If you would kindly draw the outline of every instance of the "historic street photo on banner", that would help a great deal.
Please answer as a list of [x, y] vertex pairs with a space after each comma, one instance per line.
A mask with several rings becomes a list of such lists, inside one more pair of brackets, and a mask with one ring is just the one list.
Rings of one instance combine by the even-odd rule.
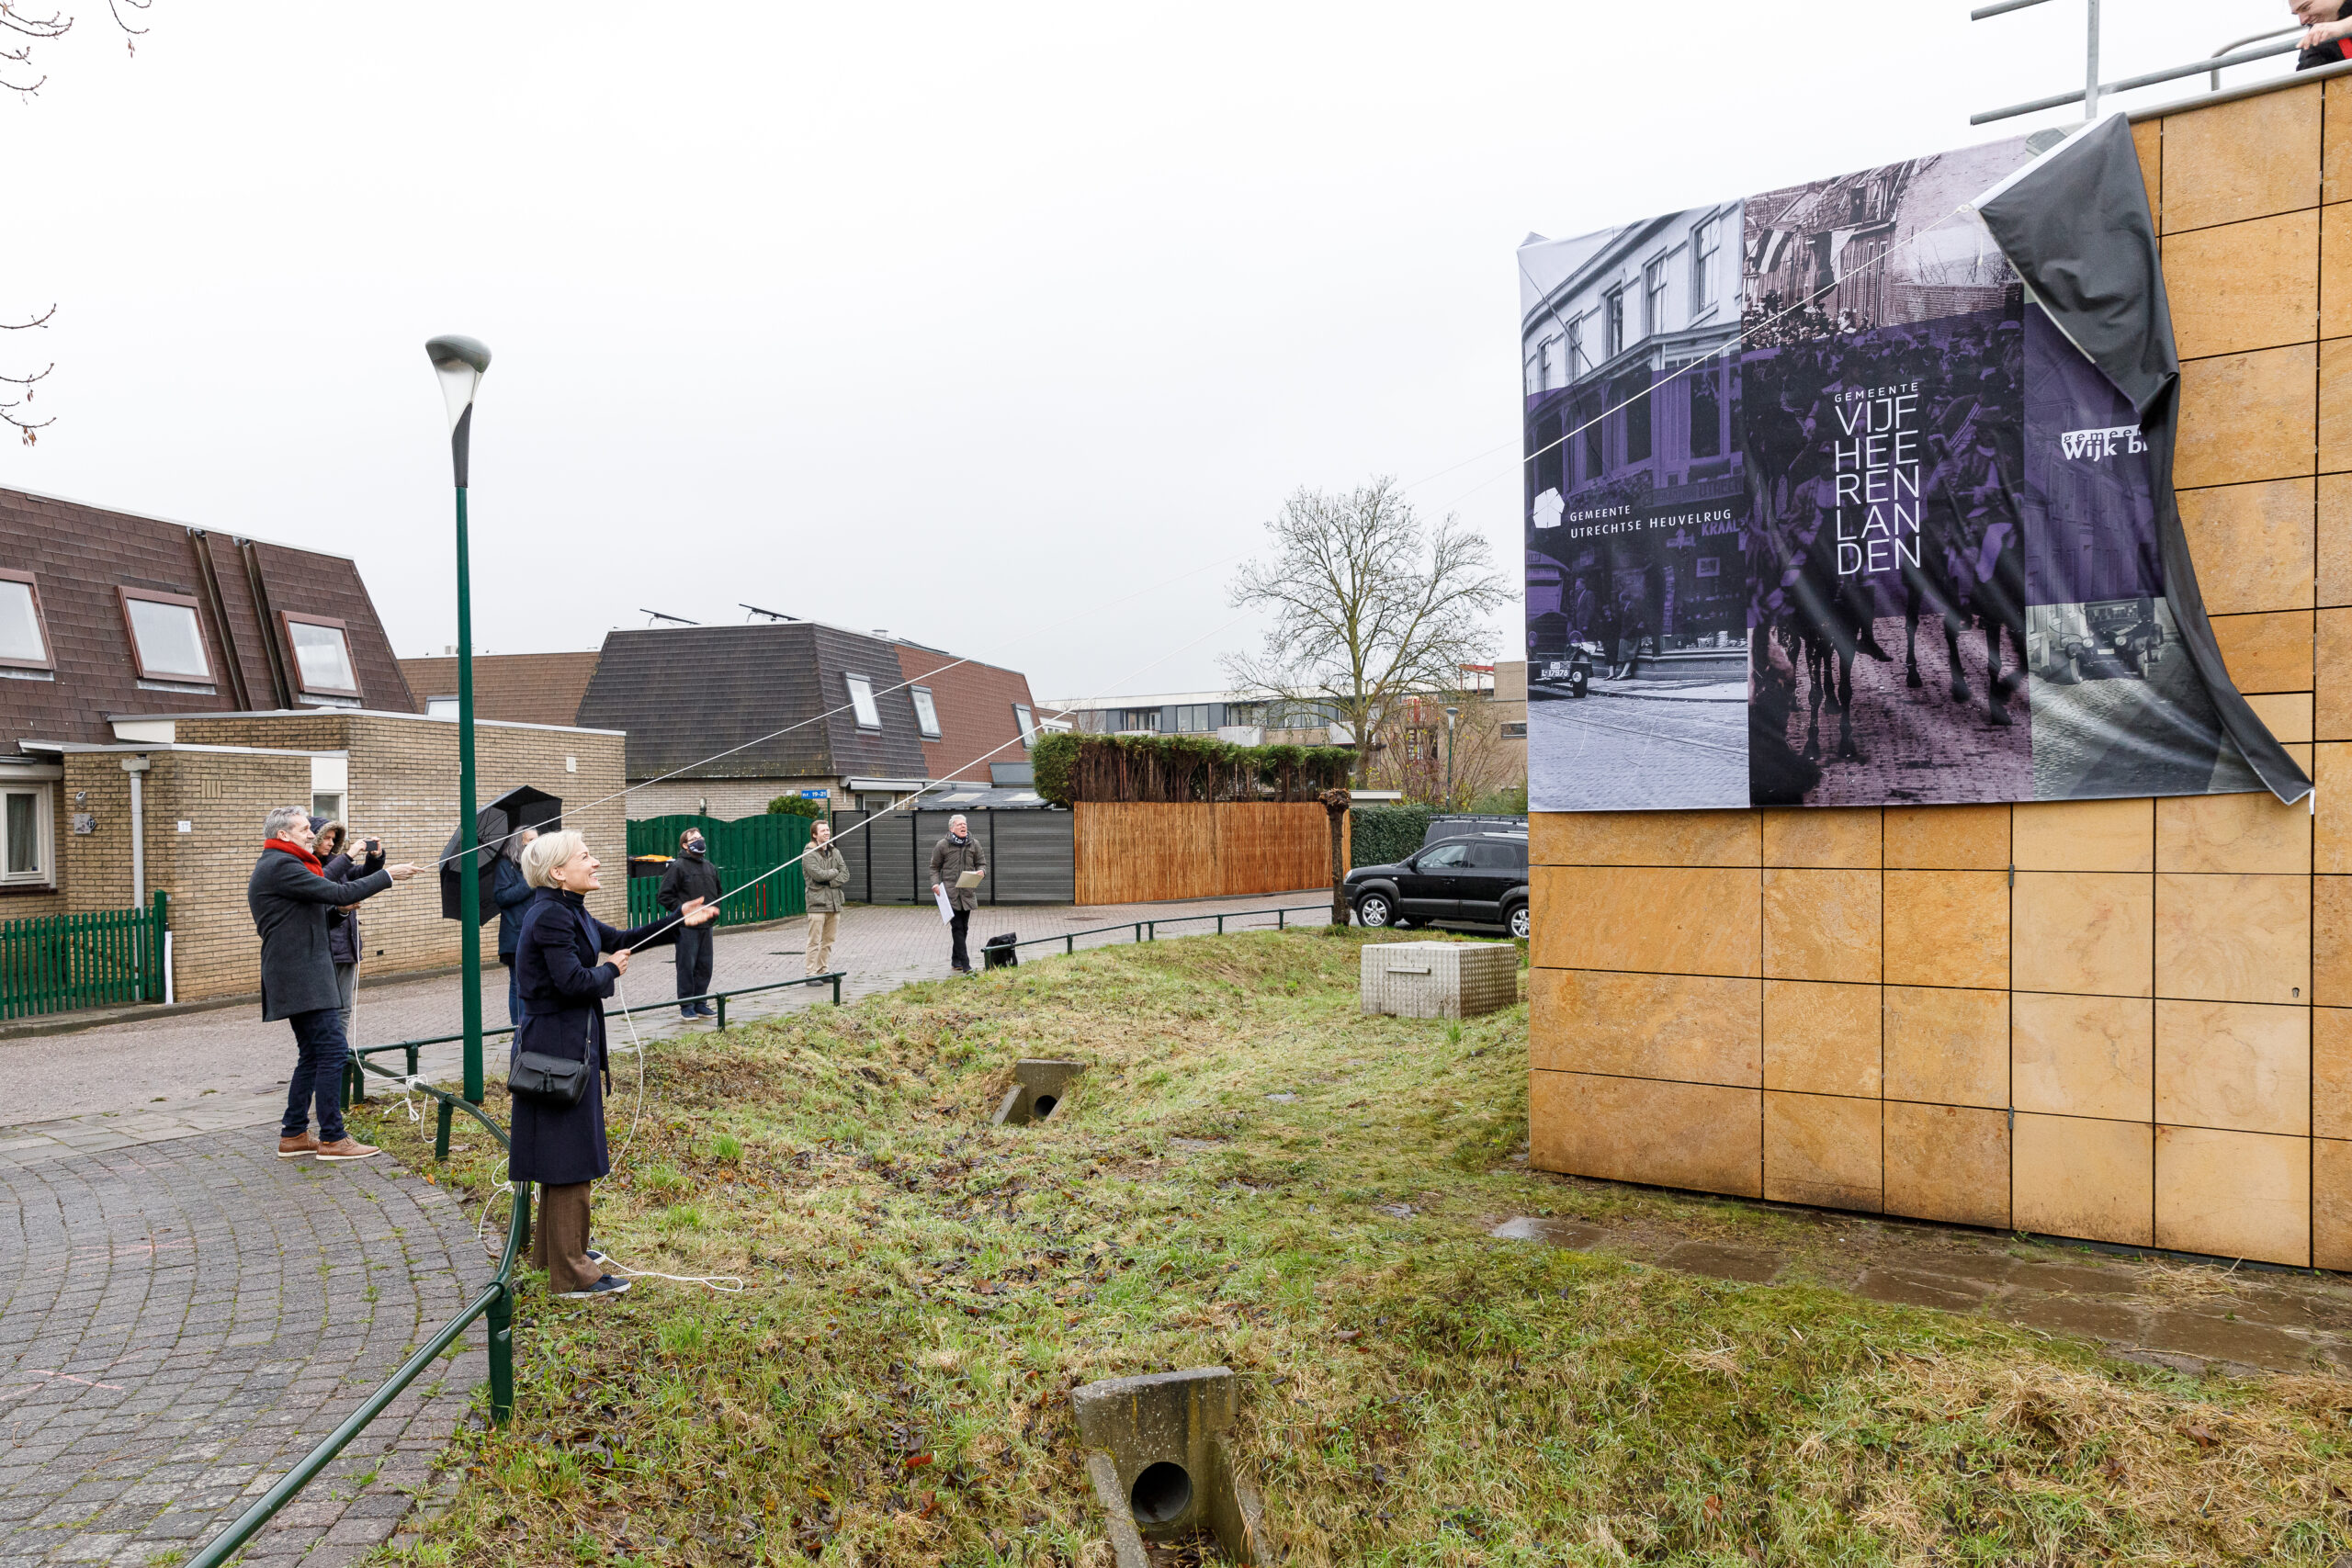
[[1531, 804], [1533, 810], [1743, 807], [1748, 803], [1746, 701], [1747, 600], [1741, 546], [1746, 500], [1738, 438], [1739, 203], [1733, 201], [1567, 241], [1532, 243], [1521, 251], [1526, 437], [1525, 479]]

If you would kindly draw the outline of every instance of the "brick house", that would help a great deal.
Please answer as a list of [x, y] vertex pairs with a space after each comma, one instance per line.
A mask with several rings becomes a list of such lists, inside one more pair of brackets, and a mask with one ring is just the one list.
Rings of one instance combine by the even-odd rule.
[[[474, 694], [476, 717], [564, 727], [573, 725], [582, 700], [599, 660], [599, 652], [589, 651], [480, 656], [474, 660]], [[458, 660], [454, 656], [403, 659], [399, 661], [405, 678], [425, 711], [439, 716], [456, 717], [458, 710]]]
[[[141, 906], [156, 889], [170, 894], [175, 995], [188, 1000], [256, 991], [259, 951], [243, 897], [265, 814], [273, 806], [301, 804], [382, 837], [392, 858], [432, 863], [457, 822], [457, 727], [421, 712], [351, 560], [24, 492], [0, 490], [0, 919]], [[477, 728], [481, 797], [528, 783], [575, 806], [568, 821], [616, 852], [621, 846], [622, 736], [513, 722]], [[456, 962], [458, 926], [440, 919], [434, 880], [421, 877], [369, 902], [362, 913], [366, 966], [381, 975]], [[617, 920], [623, 895], [616, 885], [598, 912]]]

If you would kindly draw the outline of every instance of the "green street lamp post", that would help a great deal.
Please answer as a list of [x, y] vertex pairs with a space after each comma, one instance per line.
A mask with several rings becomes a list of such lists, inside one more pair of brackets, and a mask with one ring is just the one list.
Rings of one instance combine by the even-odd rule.
[[425, 350], [442, 386], [449, 415], [456, 502], [456, 560], [459, 761], [461, 980], [464, 1099], [478, 1105], [485, 1099], [481, 987], [478, 828], [467, 505], [470, 420], [476, 391], [491, 360], [490, 351], [480, 341], [458, 334], [429, 339]]

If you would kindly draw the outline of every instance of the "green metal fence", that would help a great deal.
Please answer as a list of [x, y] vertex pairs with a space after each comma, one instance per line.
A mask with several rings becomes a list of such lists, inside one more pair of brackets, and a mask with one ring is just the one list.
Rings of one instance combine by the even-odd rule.
[[[628, 825], [628, 852], [633, 862], [641, 855], [675, 855], [683, 831], [699, 827], [707, 840], [707, 856], [718, 870], [724, 896], [718, 923], [723, 929], [805, 914], [805, 883], [797, 866], [763, 878], [763, 874], [798, 859], [808, 843], [814, 825], [809, 818], [789, 815], [763, 815], [729, 822], [689, 813], [630, 821]], [[659, 878], [632, 875], [628, 884], [628, 919], [632, 926], [650, 922], [662, 914], [656, 898]]]
[[158, 889], [150, 907], [20, 919], [0, 922], [0, 1021], [103, 1006], [161, 1001], [164, 998], [164, 938], [167, 924], [168, 895]]

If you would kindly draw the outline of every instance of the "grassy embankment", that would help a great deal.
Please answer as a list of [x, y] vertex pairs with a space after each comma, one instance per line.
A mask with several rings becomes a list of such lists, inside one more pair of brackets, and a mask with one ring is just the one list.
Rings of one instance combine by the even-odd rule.
[[[1065, 1393], [1096, 1378], [1222, 1361], [1246, 1381], [1239, 1448], [1254, 1464], [1289, 1562], [1304, 1564], [2330, 1562], [2352, 1541], [2352, 1385], [2328, 1379], [2190, 1380], [2026, 1331], [1798, 1286], [1743, 1287], [1483, 1235], [1508, 1213], [1678, 1212], [1716, 1227], [1775, 1223], [1752, 1207], [1623, 1190], [1578, 1193], [1511, 1162], [1525, 1135], [1525, 1007], [1461, 1024], [1357, 1016], [1357, 934], [1261, 933], [1111, 949], [655, 1047], [637, 1145], [598, 1193], [598, 1239], [638, 1268], [747, 1276], [758, 1288], [739, 1297], [649, 1280], [619, 1303], [564, 1304], [527, 1292], [517, 1318], [519, 1404], [511, 1428], [464, 1438], [457, 1503], [403, 1558], [421, 1563], [1107, 1563]], [[998, 1131], [983, 1124], [1015, 1055], [1077, 1056], [1093, 1067], [1045, 1127]], [[365, 1123], [416, 1168], [430, 1167], [421, 1130], [380, 1114]], [[495, 1171], [478, 1145], [440, 1179], [483, 1194]], [[616, 1076], [615, 1138], [626, 1125], [633, 1073]]]

